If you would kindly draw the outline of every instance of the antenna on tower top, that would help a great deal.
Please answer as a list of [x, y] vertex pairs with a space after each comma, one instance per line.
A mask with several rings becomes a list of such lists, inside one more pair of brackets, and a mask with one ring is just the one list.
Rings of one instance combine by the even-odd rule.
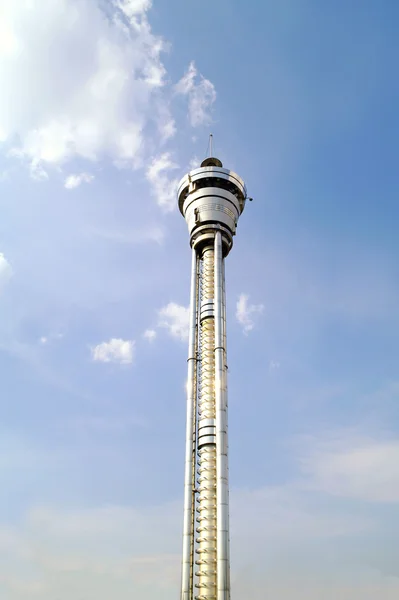
[[211, 132], [209, 135], [207, 147], [206, 152], [206, 158], [209, 158], [213, 156], [213, 135]]
[[221, 161], [215, 157], [213, 155], [213, 135], [214, 134], [210, 133], [209, 138], [207, 150], [207, 156], [201, 164], [201, 167], [212, 166], [221, 167], [223, 166]]

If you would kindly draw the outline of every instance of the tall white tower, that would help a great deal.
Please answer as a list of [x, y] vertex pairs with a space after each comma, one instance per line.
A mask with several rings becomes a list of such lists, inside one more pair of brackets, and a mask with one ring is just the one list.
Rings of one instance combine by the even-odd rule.
[[181, 181], [178, 188], [178, 206], [188, 225], [192, 255], [188, 361], [185, 475], [182, 578], [181, 600], [230, 600], [228, 441], [226, 337], [225, 259], [232, 247], [238, 220], [244, 208], [247, 196], [244, 182], [237, 174], [224, 168], [220, 160], [212, 157], [204, 160], [199, 168], [188, 173]]

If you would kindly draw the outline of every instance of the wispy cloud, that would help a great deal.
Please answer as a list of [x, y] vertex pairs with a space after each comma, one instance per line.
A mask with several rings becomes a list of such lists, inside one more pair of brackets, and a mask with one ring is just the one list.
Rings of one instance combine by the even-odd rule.
[[51, 332], [51, 333], [44, 335], [39, 338], [39, 342], [41, 345], [45, 345], [54, 340], [59, 340], [63, 338], [64, 334], [60, 332]]
[[[168, 547], [167, 534], [178, 529], [178, 513], [176, 504], [159, 506], [153, 506], [142, 510], [132, 507], [115, 506], [91, 508], [87, 510], [61, 511], [48, 507], [38, 507], [30, 512], [18, 527], [0, 529], [0, 585], [10, 598], [34, 597], [38, 592], [43, 600], [49, 600], [54, 597], [64, 600], [80, 593], [83, 581], [86, 592], [100, 600], [108, 599], [111, 590], [117, 588], [120, 600], [127, 600], [133, 592], [135, 597], [148, 598], [148, 585], [158, 595], [164, 595], [166, 590], [173, 589], [178, 583], [180, 572], [180, 558], [177, 552], [173, 553]], [[155, 544], [157, 526], [162, 529], [161, 539]], [[147, 541], [140, 548], [139, 539]], [[35, 571], [32, 578], [32, 566]]]
[[146, 172], [146, 176], [151, 185], [153, 193], [159, 206], [168, 211], [173, 210], [176, 206], [176, 191], [178, 182], [178, 178], [171, 178], [169, 173], [178, 168], [178, 165], [173, 161], [170, 152], [166, 152], [153, 159]]
[[168, 105], [166, 103], [162, 105], [159, 105], [158, 110], [157, 124], [161, 145], [174, 137], [177, 131], [177, 128], [175, 120]]
[[189, 119], [192, 126], [195, 127], [208, 124], [211, 120], [210, 113], [212, 106], [216, 99], [216, 92], [215, 87], [212, 82], [202, 76], [198, 72], [194, 62], [191, 62], [186, 73], [176, 85], [176, 93], [184, 95], [188, 97], [189, 109]]
[[[181, 516], [181, 502], [169, 502], [158, 506], [148, 505], [144, 507], [111, 505], [90, 507], [85, 509], [64, 510], [49, 506], [38, 506], [28, 512], [18, 525], [0, 528], [0, 582], [13, 592], [12, 598], [20, 598], [15, 591], [22, 585], [36, 584], [41, 591], [40, 597], [44, 600], [56, 597], [65, 600], [81, 589], [83, 577], [86, 591], [100, 600], [109, 599], [109, 590], [117, 587], [120, 600], [131, 598], [132, 594], [151, 600], [161, 593], [165, 597], [172, 596], [179, 583], [181, 558], [178, 545]], [[310, 505], [290, 490], [281, 487], [232, 491], [232, 519], [236, 543], [233, 547], [234, 568], [233, 575], [235, 589], [240, 589], [244, 582], [242, 570], [249, 560], [256, 574], [251, 583], [256, 598], [264, 598], [264, 568], [268, 573], [268, 585], [276, 587], [287, 585], [284, 572], [288, 566], [293, 577], [303, 568], [303, 562], [296, 568], [290, 565], [295, 547], [301, 547], [301, 561], [318, 562], [321, 543], [334, 541], [336, 549], [344, 549], [352, 535], [367, 534], [372, 530], [367, 519], [350, 511], [340, 515], [332, 514], [328, 507]], [[317, 585], [317, 576], [313, 570], [312, 585]], [[266, 538], [272, 542], [272, 548], [263, 542]], [[32, 566], [35, 566], [35, 577], [31, 579]], [[289, 600], [290, 595], [282, 595], [283, 600]]]
[[143, 338], [150, 342], [153, 342], [155, 339], [157, 335], [157, 334], [156, 330], [152, 329], [146, 329], [143, 334]]
[[246, 294], [241, 294], [237, 302], [236, 309], [236, 317], [243, 329], [244, 334], [248, 334], [255, 326], [255, 317], [263, 312], [264, 308], [263, 304], [249, 304], [249, 296]]
[[152, 4], [152, 0], [114, 0], [114, 4], [122, 11], [131, 22], [133, 22], [150, 8]]
[[118, 338], [113, 338], [106, 342], [102, 342], [91, 349], [93, 361], [97, 362], [127, 364], [131, 364], [134, 358], [135, 342], [132, 340], [125, 340]]
[[71, 174], [67, 176], [64, 183], [64, 187], [67, 189], [73, 189], [79, 187], [83, 183], [91, 183], [94, 179], [94, 175], [84, 172], [79, 174]]
[[183, 341], [187, 339], [188, 335], [189, 317], [189, 308], [172, 302], [159, 310], [158, 315], [159, 319], [158, 323], [160, 327], [166, 328], [171, 336]]
[[388, 436], [369, 436], [353, 431], [337, 431], [308, 440], [310, 447], [300, 461], [301, 467], [310, 487], [332, 495], [355, 499], [366, 502], [399, 503], [399, 438]]
[[[38, 182], [43, 182], [48, 180], [49, 178], [48, 172], [45, 169], [40, 161], [36, 159], [32, 159], [30, 166], [30, 175], [32, 179]], [[10, 154], [16, 156], [23, 156], [23, 154], [17, 150], [13, 150]]]
[[[115, 161], [132, 163], [142, 147], [144, 125], [158, 115], [158, 104], [164, 101], [156, 94], [164, 81], [165, 69], [161, 61], [164, 44], [161, 38], [153, 34], [146, 16], [152, 2], [141, 0], [123, 0], [111, 3], [112, 19], [108, 18], [98, 2], [85, 2], [77, 11], [75, 4], [64, 0], [45, 0], [26, 10], [25, 5], [9, 1], [2, 2], [2, 40], [9, 40], [1, 49], [8, 67], [2, 71], [3, 100], [0, 104], [0, 124], [3, 139], [13, 143], [13, 153], [31, 162], [34, 174], [44, 173], [45, 165], [60, 165], [70, 158], [79, 157], [94, 161], [105, 155]], [[40, 36], [35, 35], [43, 21], [47, 23]], [[65, 24], [74, 23], [72, 29]]]
[[10, 264], [5, 257], [3, 253], [0, 252], [0, 293], [4, 287], [8, 282], [12, 276], [13, 271], [11, 266]]
[[200, 165], [202, 161], [196, 156], [195, 156], [190, 160], [189, 165], [189, 171], [199, 168]]

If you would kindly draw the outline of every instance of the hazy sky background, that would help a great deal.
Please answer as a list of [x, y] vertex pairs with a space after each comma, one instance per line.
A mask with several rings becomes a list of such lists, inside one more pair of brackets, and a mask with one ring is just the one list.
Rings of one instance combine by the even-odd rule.
[[227, 263], [231, 503], [232, 597], [259, 600], [393, 600], [399, 596], [399, 416], [398, 127], [397, 29], [399, 5], [387, 0], [338, 1], [282, 0], [275, 2], [144, 0], [0, 0], [0, 596], [2, 600], [176, 600], [179, 596], [183, 490], [187, 308], [189, 295], [190, 257], [187, 228], [175, 205], [177, 179], [206, 156], [209, 131], [214, 132], [216, 156], [243, 177], [254, 202], [247, 204]]

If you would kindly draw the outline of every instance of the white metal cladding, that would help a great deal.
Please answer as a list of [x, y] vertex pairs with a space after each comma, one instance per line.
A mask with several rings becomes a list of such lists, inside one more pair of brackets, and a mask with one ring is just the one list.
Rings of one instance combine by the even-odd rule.
[[202, 167], [192, 171], [183, 177], [178, 186], [178, 197], [180, 210], [183, 214], [183, 204], [187, 195], [195, 190], [197, 185], [202, 186], [204, 179], [211, 178], [213, 181], [211, 185], [221, 188], [230, 188], [230, 192], [233, 190], [239, 201], [240, 213], [242, 212], [247, 194], [244, 182], [237, 174], [230, 170], [217, 167]]
[[230, 192], [224, 189], [217, 187], [205, 187], [193, 192], [188, 195], [183, 204], [183, 211], [188, 227], [190, 235], [196, 227], [205, 223], [220, 223], [224, 225], [234, 234], [239, 216], [241, 211], [238, 199]]

